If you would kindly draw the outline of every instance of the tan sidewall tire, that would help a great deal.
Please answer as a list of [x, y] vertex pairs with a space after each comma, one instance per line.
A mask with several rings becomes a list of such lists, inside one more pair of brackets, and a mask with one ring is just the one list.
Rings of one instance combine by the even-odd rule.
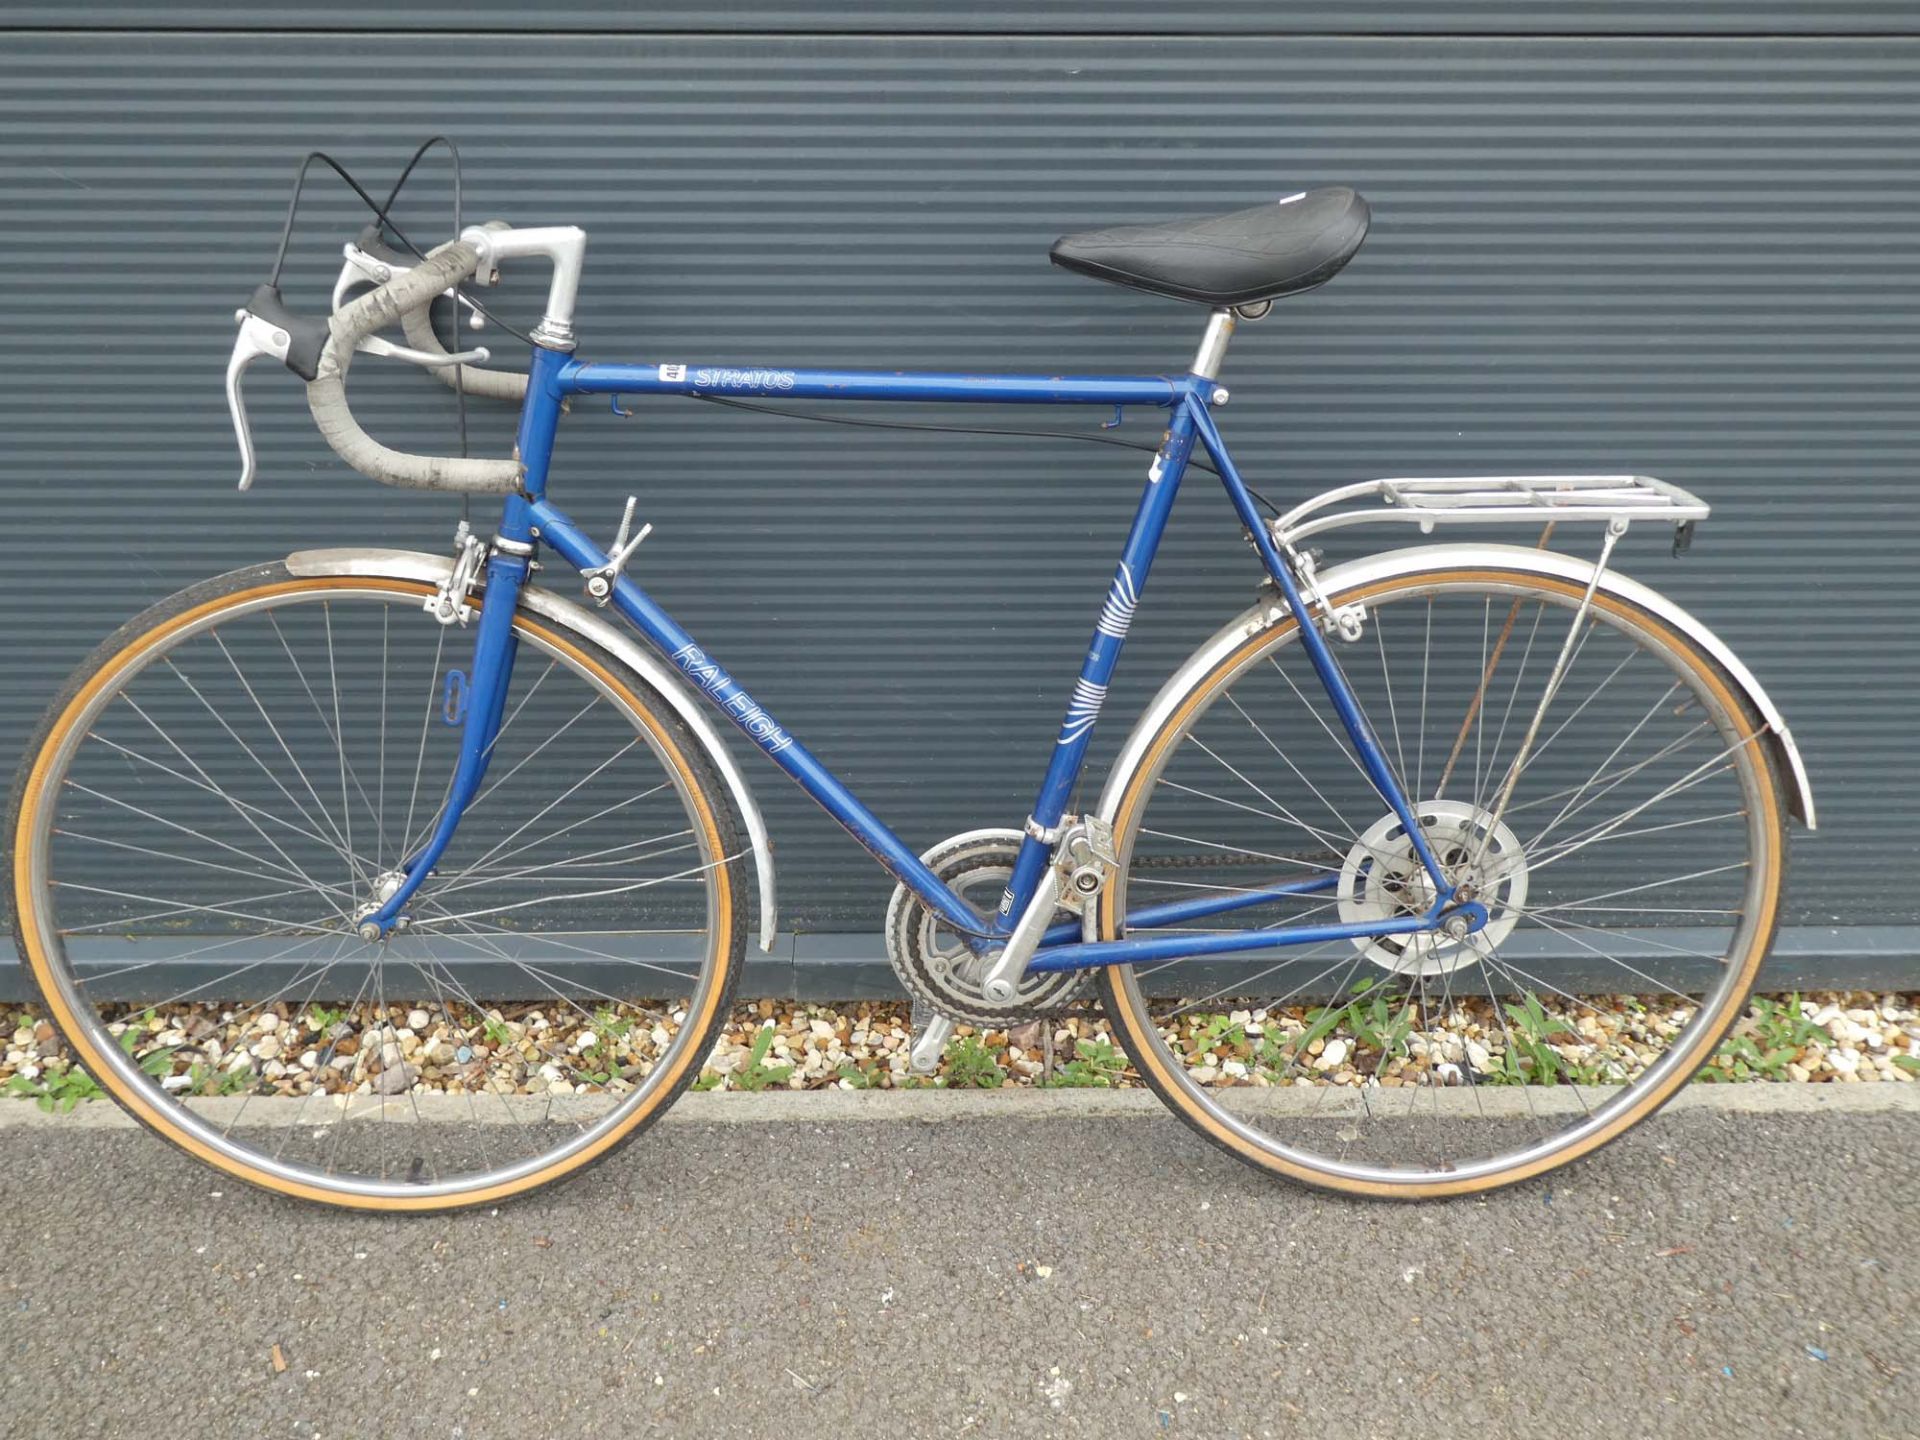
[[[1486, 1192], [1528, 1180], [1596, 1151], [1660, 1109], [1708, 1059], [1739, 1018], [1774, 936], [1785, 878], [1786, 836], [1780, 776], [1770, 747], [1759, 742], [1750, 748], [1763, 771], [1762, 804], [1768, 808], [1759, 829], [1772, 847], [1772, 882], [1761, 902], [1764, 908], [1724, 1010], [1709, 1026], [1688, 1029], [1682, 1062], [1659, 1084], [1601, 1128], [1530, 1163], [1475, 1178], [1445, 1177], [1391, 1184], [1346, 1177], [1303, 1164], [1256, 1145], [1199, 1103], [1184, 1078], [1176, 1077], [1150, 1018], [1134, 1006], [1120, 966], [1100, 972], [1101, 1001], [1139, 1075], [1181, 1119], [1212, 1143], [1254, 1167], [1307, 1186], [1365, 1198], [1423, 1200]], [[1114, 812], [1114, 831], [1129, 856], [1131, 832], [1169, 745], [1189, 719], [1251, 656], [1291, 634], [1296, 624], [1290, 617], [1246, 640], [1195, 684], [1157, 732]], [[1594, 606], [1625, 617], [1686, 660], [1709, 694], [1753, 731], [1764, 725], [1718, 663], [1660, 619], [1620, 598], [1599, 592]], [[1443, 582], [1533, 584], [1578, 601], [1584, 587], [1557, 577], [1491, 567], [1460, 567], [1405, 575], [1340, 594], [1335, 603], [1368, 602], [1397, 591]], [[1099, 938], [1117, 938], [1116, 900], [1122, 887], [1107, 888], [1099, 912]]]
[[[428, 597], [433, 587], [409, 580], [353, 576], [290, 579], [278, 565], [220, 578], [162, 603], [118, 632], [81, 666], [40, 727], [29, 752], [33, 757], [16, 786], [11, 827], [15, 938], [20, 955], [49, 1015], [90, 1075], [136, 1120], [189, 1154], [236, 1179], [269, 1191], [334, 1207], [388, 1213], [448, 1211], [501, 1202], [569, 1177], [608, 1157], [658, 1118], [693, 1080], [726, 1020], [745, 935], [745, 917], [735, 897], [737, 863], [715, 866], [715, 967], [701, 1013], [687, 1020], [699, 1039], [682, 1047], [666, 1080], [614, 1128], [556, 1164], [513, 1180], [453, 1196], [377, 1197], [346, 1194], [260, 1171], [208, 1145], [175, 1120], [175, 1107], [126, 1084], [95, 1048], [88, 1030], [66, 1006], [41, 934], [29, 858], [53, 762], [73, 725], [99, 693], [177, 632], [224, 609], [279, 594], [318, 591], [403, 591]], [[714, 856], [732, 854], [726, 839], [740, 830], [702, 757], [698, 757], [678, 719], [660, 717], [621, 665], [570, 635], [521, 613], [515, 629], [562, 653], [610, 687], [642, 722], [693, 803], [691, 812]], [[226, 581], [238, 587], [177, 609], [187, 596], [217, 589]]]

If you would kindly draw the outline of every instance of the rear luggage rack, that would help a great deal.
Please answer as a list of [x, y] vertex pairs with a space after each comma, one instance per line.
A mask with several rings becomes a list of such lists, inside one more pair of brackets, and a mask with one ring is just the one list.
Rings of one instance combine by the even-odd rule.
[[1684, 548], [1694, 524], [1708, 517], [1709, 505], [1682, 488], [1651, 477], [1627, 475], [1547, 475], [1537, 476], [1394, 478], [1368, 481], [1324, 492], [1273, 521], [1275, 542], [1289, 549], [1311, 536], [1354, 525], [1386, 521], [1415, 522], [1425, 534], [1438, 524], [1604, 522], [1612, 526], [1645, 519], [1674, 525], [1676, 549]]

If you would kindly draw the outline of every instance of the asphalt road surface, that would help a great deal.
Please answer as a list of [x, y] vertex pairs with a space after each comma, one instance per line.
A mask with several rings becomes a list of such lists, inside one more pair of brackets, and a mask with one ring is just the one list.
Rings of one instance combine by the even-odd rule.
[[0, 1126], [4, 1341], [0, 1421], [9, 1437], [449, 1437], [1099, 1435], [1200, 1436], [1908, 1436], [1920, 1404], [1920, 1106], [1879, 1104], [1812, 1113], [1701, 1105], [1664, 1116], [1577, 1169], [1490, 1199], [1421, 1207], [1352, 1204], [1262, 1181], [1127, 1094], [1050, 1110], [1025, 1096], [930, 1111], [943, 1097], [704, 1097], [581, 1181], [498, 1211], [392, 1222], [299, 1208], [221, 1180], [109, 1116], [44, 1121], [10, 1105]]

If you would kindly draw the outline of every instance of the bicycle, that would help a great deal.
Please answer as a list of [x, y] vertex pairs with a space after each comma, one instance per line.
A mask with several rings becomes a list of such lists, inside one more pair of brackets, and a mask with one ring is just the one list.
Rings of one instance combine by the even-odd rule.
[[[896, 878], [884, 929], [901, 985], [937, 1013], [911, 1047], [916, 1072], [936, 1066], [955, 1022], [1005, 1027], [1099, 998], [1136, 1074], [1204, 1138], [1262, 1171], [1350, 1195], [1415, 1199], [1485, 1192], [1573, 1161], [1654, 1113], [1710, 1057], [1739, 1015], [1777, 925], [1790, 820], [1816, 820], [1794, 739], [1754, 676], [1701, 622], [1610, 564], [1629, 524], [1672, 525], [1678, 551], [1709, 508], [1679, 486], [1631, 475], [1407, 478], [1347, 485], [1266, 516], [1217, 428], [1223, 363], [1236, 326], [1334, 278], [1367, 235], [1367, 202], [1333, 186], [1225, 215], [1065, 236], [1056, 264], [1207, 310], [1199, 351], [1179, 376], [902, 373], [576, 358], [573, 319], [587, 236], [575, 227], [470, 226], [426, 254], [407, 248], [384, 212], [348, 247], [329, 318], [302, 319], [269, 281], [240, 312], [227, 385], [247, 488], [256, 469], [240, 382], [254, 360], [274, 358], [303, 379], [319, 432], [352, 468], [385, 484], [502, 498], [491, 540], [460, 526], [451, 557], [372, 547], [310, 549], [192, 586], [131, 620], [84, 661], [51, 705], [17, 780], [11, 828], [18, 952], [67, 1044], [116, 1101], [163, 1138], [237, 1179], [313, 1202], [398, 1213], [494, 1203], [576, 1173], [641, 1133], [694, 1079], [725, 1021], [755, 906], [763, 948], [776, 932], [773, 850], [758, 805], [714, 718], [725, 717]], [[635, 501], [604, 549], [548, 497], [556, 437], [567, 404], [594, 397], [1020, 404], [1161, 410], [1167, 419], [1030, 813], [1021, 826], [974, 830], [918, 850], [890, 829], [633, 579]], [[1180, 482], [1194, 463], [1215, 471], [1258, 561], [1259, 596], [1178, 666], [1129, 733], [1093, 806], [1073, 797]], [[364, 432], [344, 388], [358, 351], [419, 364], [464, 393], [519, 403], [518, 445], [507, 459], [403, 454]], [[476, 295], [521, 261], [552, 267], [525, 375], [484, 368], [485, 349], [449, 353], [430, 319], [439, 296], [484, 313]], [[1419, 543], [1324, 568], [1307, 540], [1364, 524], [1545, 526], [1537, 544]], [[1595, 559], [1546, 548], [1557, 528], [1600, 526]], [[579, 572], [579, 601], [533, 579], [543, 557]], [[1639, 996], [1623, 1036], [1584, 994]]]

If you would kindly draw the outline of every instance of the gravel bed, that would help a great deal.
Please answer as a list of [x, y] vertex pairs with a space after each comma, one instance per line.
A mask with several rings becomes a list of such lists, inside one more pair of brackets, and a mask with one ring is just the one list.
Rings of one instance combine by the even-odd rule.
[[[412, 1004], [336, 1009], [277, 1005], [261, 1015], [204, 1005], [130, 1011], [112, 1025], [123, 1047], [175, 1094], [401, 1094], [413, 1089], [559, 1095], [622, 1092], [649, 1073], [680, 1015], [641, 1004], [586, 1010], [511, 1006], [487, 1012]], [[1658, 1055], [1658, 1042], [1687, 1021], [1689, 1009], [1624, 996], [1589, 997], [1557, 1009], [1466, 1001], [1426, 1014], [1363, 992], [1340, 1006], [1196, 1009], [1161, 1027], [1170, 1045], [1203, 1084], [1236, 1085], [1604, 1084], [1628, 1081]], [[908, 1073], [909, 1011], [902, 1003], [869, 1002], [838, 1006], [765, 1000], [738, 1005], [695, 1085], [703, 1090], [1131, 1085], [1140, 1083], [1098, 1010], [1079, 1011], [1004, 1031], [960, 1027], [936, 1078]], [[1920, 994], [1826, 992], [1757, 999], [1702, 1079], [1814, 1083], [1911, 1082], [1920, 1077]], [[29, 1008], [10, 1012], [0, 1094], [62, 1109], [99, 1096], [98, 1088], [68, 1057], [48, 1021]], [[1304, 1037], [1310, 1069], [1281, 1077]]]

